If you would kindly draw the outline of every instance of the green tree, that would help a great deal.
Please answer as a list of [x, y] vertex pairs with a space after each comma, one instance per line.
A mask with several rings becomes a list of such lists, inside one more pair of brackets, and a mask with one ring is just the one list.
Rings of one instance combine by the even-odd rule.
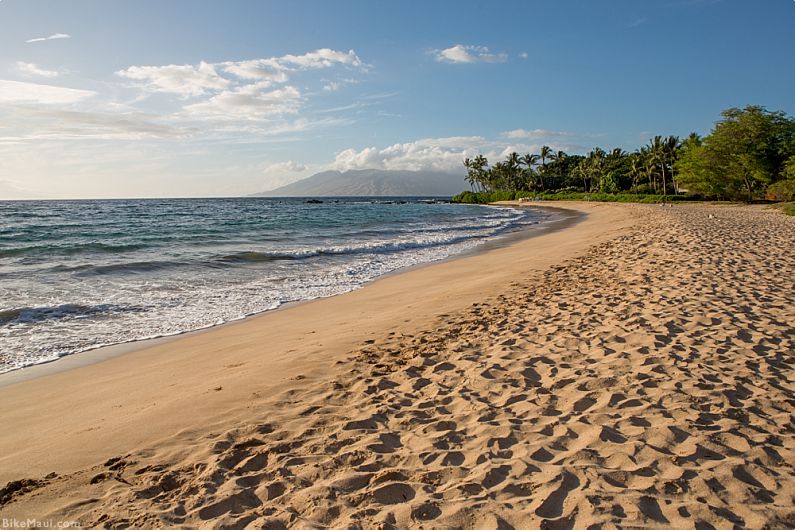
[[485, 156], [479, 154], [473, 159], [466, 158], [464, 161], [464, 165], [467, 169], [467, 175], [465, 179], [475, 191], [485, 191], [489, 189], [488, 176], [488, 169], [487, 171], [488, 162]]
[[795, 180], [795, 154], [794, 154], [788, 158], [784, 165], [781, 175], [782, 178], [786, 180]]
[[675, 152], [678, 142], [678, 138], [673, 136], [664, 139], [662, 136], [657, 135], [651, 140], [647, 146], [648, 155], [653, 163], [659, 168], [662, 181], [663, 194], [667, 196], [667, 178], [671, 173], [669, 169], [669, 165], [675, 157]]
[[766, 187], [783, 176], [788, 158], [792, 153], [795, 142], [795, 122], [782, 112], [770, 112], [759, 106], [749, 106], [743, 109], [731, 108], [723, 111], [721, 120], [717, 122], [711, 134], [704, 138], [701, 145], [686, 149], [681, 162], [677, 167], [681, 175], [690, 190], [708, 190], [710, 194], [724, 198], [752, 200], [762, 195]]
[[640, 151], [636, 151], [630, 155], [630, 167], [631, 185], [631, 189], [636, 192], [641, 178], [643, 174], [643, 159]]
[[539, 159], [539, 155], [527, 153], [519, 161], [525, 166], [524, 173], [524, 177], [527, 189], [532, 189], [536, 184], [537, 176], [537, 172], [535, 168]]
[[587, 177], [587, 181], [585, 184], [585, 191], [590, 191], [594, 182], [598, 182], [603, 175], [606, 162], [606, 153], [603, 149], [596, 147], [588, 154], [585, 160], [585, 176]]
[[557, 180], [554, 184], [553, 190], [561, 186], [565, 179], [564, 171], [566, 164], [566, 159], [568, 155], [562, 150], [558, 150], [550, 155], [550, 159], [553, 164], [555, 169], [552, 173], [556, 176]]
[[524, 180], [522, 177], [522, 172], [520, 166], [520, 157], [518, 153], [513, 152], [508, 155], [504, 164], [505, 174], [505, 180], [506, 188], [510, 191], [521, 191], [524, 187]]
[[664, 139], [662, 146], [662, 158], [663, 166], [668, 169], [673, 187], [675, 193], [679, 193], [675, 169], [675, 164], [679, 154], [680, 141], [678, 136], [669, 136]]
[[546, 170], [546, 160], [550, 158], [553, 152], [549, 146], [543, 145], [540, 150], [539, 157], [541, 161], [541, 167], [539, 171], [539, 178], [540, 188], [543, 193], [545, 187], [544, 182], [544, 178]]

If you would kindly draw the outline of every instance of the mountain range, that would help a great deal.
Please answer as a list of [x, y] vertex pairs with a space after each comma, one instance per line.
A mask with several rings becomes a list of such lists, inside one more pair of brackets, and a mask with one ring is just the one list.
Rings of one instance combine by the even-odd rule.
[[255, 194], [252, 196], [273, 197], [368, 196], [425, 196], [446, 197], [454, 195], [464, 190], [467, 186], [462, 174], [440, 172], [363, 169], [365, 170], [331, 171], [324, 171], [290, 184], [271, 190]]

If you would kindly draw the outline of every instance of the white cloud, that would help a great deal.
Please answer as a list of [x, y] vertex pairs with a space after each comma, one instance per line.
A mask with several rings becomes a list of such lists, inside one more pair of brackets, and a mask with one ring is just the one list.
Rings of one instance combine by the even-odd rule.
[[263, 172], [267, 174], [276, 173], [290, 173], [303, 172], [307, 170], [309, 166], [290, 160], [289, 161], [281, 162], [272, 164], [263, 169]]
[[[117, 139], [172, 138], [182, 138], [190, 136], [194, 131], [156, 122], [157, 118], [139, 113], [111, 113], [75, 111], [71, 110], [26, 108], [16, 111], [33, 130], [25, 139], [65, 139], [88, 138]], [[43, 127], [39, 128], [40, 123]]]
[[549, 138], [572, 137], [576, 135], [574, 133], [561, 131], [554, 131], [542, 129], [527, 130], [523, 129], [517, 129], [505, 132], [502, 135], [507, 138], [512, 139], [540, 139]]
[[272, 59], [258, 59], [252, 60], [220, 63], [219, 66], [221, 66], [225, 72], [232, 74], [242, 79], [269, 81], [273, 83], [282, 83], [287, 82], [289, 78], [287, 73]]
[[529, 56], [527, 52], [522, 52], [517, 56], [522, 59], [527, 59]]
[[24, 75], [29, 76], [34, 76], [50, 78], [56, 77], [60, 74], [56, 71], [53, 71], [40, 68], [36, 64], [19, 61], [16, 64], [16, 69]]
[[433, 52], [437, 60], [441, 62], [456, 63], [474, 63], [478, 62], [495, 63], [501, 63], [506, 62], [508, 57], [506, 53], [491, 53], [487, 47], [457, 44], [451, 47], [441, 50], [436, 50]]
[[[236, 120], [259, 120], [278, 115], [298, 113], [304, 99], [297, 88], [287, 84], [292, 76], [301, 71], [343, 66], [349, 68], [367, 68], [353, 50], [346, 52], [323, 48], [301, 55], [286, 55], [275, 57], [213, 63], [202, 62], [197, 65], [134, 66], [115, 72], [119, 76], [142, 82], [141, 88], [149, 92], [162, 92], [174, 94], [183, 98], [204, 98], [183, 107], [183, 116], [229, 121]], [[325, 83], [324, 90], [335, 90], [346, 84], [358, 82], [352, 79], [343, 79]]]
[[262, 191], [268, 191], [300, 180], [306, 177], [314, 171], [310, 166], [290, 160], [288, 161], [271, 164], [263, 169], [263, 174], [265, 178]]
[[412, 142], [394, 144], [385, 148], [368, 147], [361, 150], [347, 149], [337, 154], [330, 168], [340, 170], [363, 169], [367, 168], [397, 170], [421, 170], [460, 171], [462, 167], [462, 161], [467, 156], [472, 156], [489, 143], [481, 137], [448, 137], [423, 139]]
[[[339, 90], [345, 86], [358, 84], [361, 82], [357, 79], [353, 78], [337, 78], [339, 79], [332, 80], [324, 79], [324, 84], [322, 88], [324, 91], [331, 92], [335, 92]], [[365, 99], [364, 97], [361, 99]]]
[[263, 90], [270, 85], [266, 82], [261, 84], [257, 83], [246, 85], [222, 92], [204, 101], [186, 106], [185, 110], [191, 115], [198, 117], [208, 117], [225, 120], [257, 120], [272, 116], [296, 113], [300, 107], [301, 95], [296, 87], [288, 86], [273, 90]]
[[[463, 172], [463, 162], [464, 158], [482, 154], [492, 163], [504, 159], [509, 153], [516, 152], [521, 154], [538, 152], [541, 147], [540, 143], [515, 143], [502, 140], [492, 140], [477, 136], [428, 138], [405, 143], [394, 144], [385, 148], [369, 147], [359, 150], [351, 148], [339, 152], [327, 168], [344, 171], [354, 169], [371, 169]], [[578, 148], [578, 146], [553, 142], [548, 142], [553, 149], [569, 150]]]
[[0, 80], [0, 103], [27, 103], [50, 104], [67, 104], [77, 102], [95, 95], [93, 91], [69, 88], [57, 86], [5, 80]]
[[352, 49], [347, 52], [338, 51], [327, 48], [323, 48], [299, 56], [291, 55], [285, 55], [279, 58], [278, 63], [286, 65], [293, 65], [302, 68], [310, 69], [327, 68], [337, 65], [344, 65], [354, 67], [364, 67], [363, 63]]
[[56, 33], [45, 37], [39, 37], [26, 40], [26, 43], [32, 43], [45, 41], [52, 40], [67, 39], [71, 38], [71, 35], [63, 33]]
[[353, 50], [346, 52], [339, 51], [326, 48], [322, 48], [302, 55], [294, 55], [290, 54], [278, 57], [263, 58], [241, 61], [228, 61], [217, 64], [226, 72], [243, 79], [267, 80], [277, 83], [283, 83], [288, 81], [288, 72], [296, 70], [322, 69], [338, 66], [345, 66], [355, 68], [363, 68], [365, 65]]
[[134, 66], [116, 72], [117, 75], [145, 83], [144, 88], [154, 92], [164, 92], [176, 94], [183, 97], [198, 96], [205, 94], [210, 91], [222, 90], [229, 86], [230, 81], [222, 77], [218, 74], [214, 65], [202, 61], [199, 65]]

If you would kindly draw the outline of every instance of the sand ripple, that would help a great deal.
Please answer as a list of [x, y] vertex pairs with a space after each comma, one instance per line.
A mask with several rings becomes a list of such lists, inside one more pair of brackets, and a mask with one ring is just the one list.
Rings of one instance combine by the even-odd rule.
[[393, 335], [363, 346], [324, 379], [301, 379], [261, 410], [252, 410], [252, 424], [212, 435], [187, 450], [142, 450], [69, 476], [27, 481], [0, 494], [3, 510], [20, 510], [38, 496], [79, 495], [85, 500], [59, 507], [50, 516], [77, 518], [90, 526], [135, 527], [175, 525], [234, 528], [569, 528], [657, 527], [666, 528], [794, 527], [795, 519], [793, 356], [795, 337], [795, 220], [761, 208], [690, 206], [629, 206], [641, 219], [634, 229], [550, 270], [523, 278], [461, 314], [442, 315], [427, 331], [411, 336]]

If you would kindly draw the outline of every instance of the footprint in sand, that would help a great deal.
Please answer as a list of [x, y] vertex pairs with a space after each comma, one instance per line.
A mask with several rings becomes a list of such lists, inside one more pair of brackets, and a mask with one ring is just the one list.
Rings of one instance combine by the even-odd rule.
[[372, 492], [373, 499], [380, 504], [399, 504], [410, 500], [415, 497], [415, 490], [407, 484], [403, 483], [391, 483], [380, 487]]
[[573, 474], [567, 471], [561, 475], [561, 483], [559, 487], [551, 493], [535, 511], [536, 515], [549, 519], [558, 518], [563, 514], [563, 505], [569, 493], [579, 487], [581, 481]]

